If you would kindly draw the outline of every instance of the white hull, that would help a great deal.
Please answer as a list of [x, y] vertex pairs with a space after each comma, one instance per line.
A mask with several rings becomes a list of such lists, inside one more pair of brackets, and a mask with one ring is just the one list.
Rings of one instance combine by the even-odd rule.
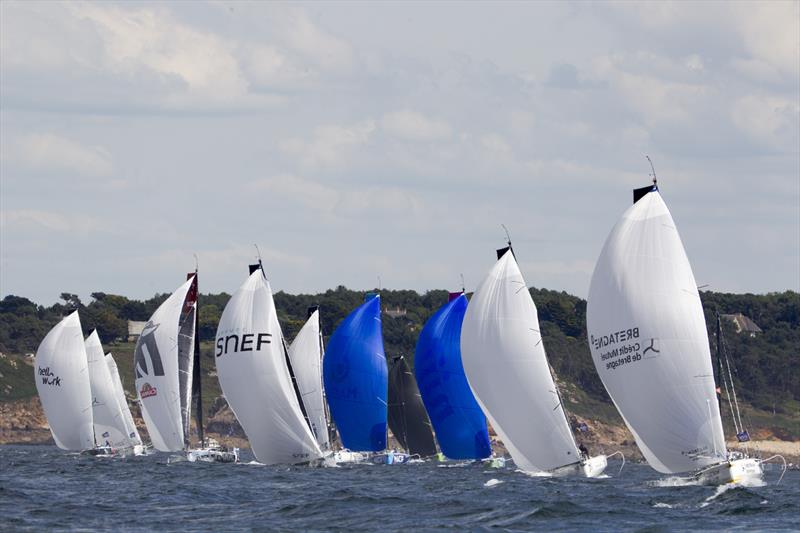
[[200, 449], [191, 449], [187, 451], [187, 460], [191, 462], [222, 463], [239, 463], [239, 448], [233, 448], [230, 450], [225, 450], [218, 448], [202, 448]]
[[340, 450], [333, 453], [332, 457], [335, 464], [354, 464], [368, 462], [370, 454], [362, 452], [355, 452], [347, 450]]
[[592, 478], [600, 476], [607, 467], [607, 455], [598, 455], [581, 461], [581, 462], [568, 465], [553, 470], [545, 473], [555, 477], [562, 477], [576, 475]]
[[763, 476], [763, 471], [760, 460], [753, 458], [743, 458], [741, 459], [736, 459], [713, 465], [699, 471], [693, 475], [693, 479], [704, 485], [721, 485], [729, 483], [745, 484], [762, 482]]

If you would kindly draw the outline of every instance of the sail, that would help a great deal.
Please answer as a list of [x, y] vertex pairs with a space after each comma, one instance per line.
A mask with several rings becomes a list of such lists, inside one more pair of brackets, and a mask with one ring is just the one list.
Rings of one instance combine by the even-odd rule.
[[179, 287], [155, 312], [145, 326], [137, 342], [134, 354], [135, 385], [145, 423], [154, 447], [164, 452], [184, 450], [185, 424], [182, 413], [187, 413], [182, 407], [188, 400], [190, 372], [180, 362], [180, 356], [186, 357], [188, 347], [185, 324], [180, 320], [188, 320], [184, 312], [186, 296], [194, 280], [189, 280]]
[[141, 445], [142, 441], [130, 410], [122, 384], [117, 365], [111, 353], [105, 354], [105, 360], [114, 385], [114, 389], [122, 412], [125, 431], [128, 438], [129, 446]]
[[389, 373], [388, 402], [388, 424], [393, 434], [400, 444], [408, 453], [426, 457], [435, 455], [437, 451], [429, 419], [420, 395], [415, 379], [403, 356], [392, 358]]
[[331, 414], [342, 440], [343, 446], [353, 451], [380, 451], [386, 448], [388, 371], [384, 351], [381, 324], [379, 295], [370, 295], [369, 299], [346, 317], [334, 332], [329, 341], [323, 362], [324, 385]]
[[254, 271], [230, 299], [222, 314], [216, 335], [215, 356], [219, 382], [227, 401], [247, 435], [256, 458], [264, 464], [296, 464], [320, 458], [322, 453], [303, 415], [286, 362], [282, 335], [270, 286], [259, 269]]
[[128, 440], [125, 428], [124, 418], [114, 386], [112, 378], [105, 360], [105, 355], [96, 329], [85, 339], [85, 347], [88, 360], [88, 366], [92, 405], [95, 443], [98, 447], [108, 444], [115, 448], [128, 447]]
[[321, 449], [325, 450], [329, 448], [328, 428], [322, 386], [322, 347], [320, 333], [319, 310], [314, 310], [290, 346], [288, 352], [297, 383], [311, 428]]
[[467, 381], [461, 359], [460, 340], [463, 320], [467, 307], [467, 298], [463, 293], [441, 307], [427, 322], [421, 332], [417, 342], [414, 363], [415, 374], [422, 398], [433, 425], [440, 448], [444, 455], [452, 459], [481, 459], [491, 455], [491, 447], [487, 429], [486, 418], [476, 401]]
[[61, 321], [47, 334], [38, 347], [35, 358], [35, 376], [37, 390], [55, 442], [59, 448], [66, 450], [82, 450], [94, 448], [92, 401], [89, 379], [88, 364], [81, 325], [77, 310]]
[[[199, 342], [197, 338], [199, 325], [199, 307], [198, 303], [199, 293], [197, 271], [187, 274], [187, 280], [194, 277], [194, 281], [187, 295], [187, 304], [193, 304], [187, 310], [194, 315], [194, 333], [192, 361], [193, 359], [190, 384], [187, 384], [187, 389], [191, 388], [191, 403], [187, 402], [189, 406], [194, 406], [196, 426], [200, 446], [204, 445], [205, 439], [203, 419], [202, 378], [202, 369]], [[185, 424], [185, 439], [188, 446], [188, 430], [190, 422], [189, 409], [186, 413]]]
[[659, 192], [652, 187], [650, 192], [643, 195], [623, 215], [607, 239], [592, 276], [587, 307], [587, 322], [591, 353], [599, 375], [649, 464], [661, 473], [687, 472], [725, 459], [726, 451], [718, 404], [716, 399], [709, 345], [702, 307], [695, 279], [674, 222]]
[[550, 470], [580, 461], [579, 453], [571, 432], [552, 377], [542, 341], [536, 308], [512, 252], [507, 249], [472, 296], [463, 321], [461, 340], [461, 352], [465, 372], [476, 399], [519, 468], [531, 472]]

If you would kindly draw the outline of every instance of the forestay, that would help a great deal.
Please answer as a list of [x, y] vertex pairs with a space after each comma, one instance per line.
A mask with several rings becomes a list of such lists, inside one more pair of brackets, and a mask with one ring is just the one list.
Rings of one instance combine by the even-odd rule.
[[607, 239], [592, 276], [588, 299], [587, 320], [591, 353], [599, 375], [650, 465], [661, 473], [686, 472], [721, 461], [727, 456], [715, 390], [709, 345], [702, 307], [695, 279], [674, 222], [659, 192], [654, 186], [652, 192], [647, 193], [625, 212]]
[[322, 371], [322, 346], [320, 332], [319, 309], [314, 309], [288, 349], [289, 357], [296, 380], [311, 428], [321, 449], [326, 451], [329, 447], [329, 440], [326, 413], [323, 394]]
[[142, 414], [154, 447], [159, 450], [166, 452], [183, 450], [185, 446], [184, 428], [186, 423], [182, 417], [182, 402], [188, 402], [187, 391], [191, 391], [191, 372], [179, 372], [179, 355], [188, 348], [185, 336], [181, 341], [181, 333], [186, 332], [187, 325], [181, 323], [183, 315], [184, 322], [191, 321], [193, 334], [194, 317], [183, 313], [187, 294], [193, 282], [192, 278], [179, 287], [155, 312], [145, 326], [137, 342], [134, 355], [135, 386], [142, 408]]
[[130, 445], [126, 432], [124, 418], [109, 370], [105, 359], [105, 355], [96, 329], [85, 339], [85, 346], [88, 362], [89, 379], [92, 398], [92, 405], [95, 445], [102, 446], [108, 444], [115, 448], [124, 448]]
[[368, 295], [367, 301], [349, 314], [341, 323], [330, 338], [323, 363], [323, 374], [326, 394], [331, 413], [344, 446], [352, 451], [379, 451], [385, 449], [387, 434], [387, 397], [388, 373], [382, 338], [379, 295]]
[[461, 359], [460, 341], [463, 319], [468, 306], [465, 294], [459, 294], [435, 313], [425, 324], [417, 342], [414, 363], [414, 368], [417, 384], [443, 454], [452, 459], [481, 459], [491, 455], [491, 447], [487, 429], [486, 418], [476, 401], [467, 381]]
[[519, 468], [529, 472], [546, 471], [580, 461], [579, 454], [559, 398], [546, 357], [539, 326], [537, 311], [512, 252], [508, 248], [475, 292], [469, 304], [462, 327], [461, 350], [465, 373], [475, 397]]
[[264, 464], [292, 464], [306, 462], [322, 457], [322, 453], [302, 412], [288, 369], [281, 330], [277, 317], [271, 289], [260, 269], [256, 269], [230, 299], [222, 314], [216, 336], [215, 355], [219, 381], [227, 401], [247, 435], [256, 458]]
[[135, 446], [143, 444], [131, 413], [123, 387], [117, 366], [111, 353], [106, 353], [105, 359], [114, 387], [115, 393], [121, 409], [126, 434], [128, 438], [129, 446]]
[[81, 325], [77, 310], [62, 320], [47, 334], [38, 347], [35, 359], [35, 374], [37, 390], [55, 442], [60, 449], [78, 451], [94, 448], [92, 402], [89, 379], [88, 364]]

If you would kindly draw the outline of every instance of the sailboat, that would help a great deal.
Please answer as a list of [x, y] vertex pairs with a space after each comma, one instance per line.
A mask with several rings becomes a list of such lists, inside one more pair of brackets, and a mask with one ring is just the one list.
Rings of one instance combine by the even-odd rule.
[[336, 462], [356, 462], [364, 459], [364, 454], [358, 452], [374, 453], [385, 450], [387, 440], [387, 397], [388, 373], [383, 344], [380, 310], [380, 295], [368, 294], [364, 303], [349, 314], [336, 329], [330, 338], [323, 361], [323, 379], [330, 411], [344, 448], [334, 456]]
[[491, 456], [491, 446], [488, 433], [486, 419], [470, 389], [461, 360], [460, 340], [463, 319], [467, 309], [467, 299], [463, 291], [459, 293], [451, 293], [449, 302], [442, 306], [425, 324], [417, 342], [414, 363], [414, 371], [421, 396], [431, 420], [441, 451], [447, 458], [459, 460], [479, 460]]
[[318, 305], [308, 309], [308, 319], [288, 348], [288, 355], [310, 426], [320, 448], [324, 452], [330, 449], [330, 442], [328, 416], [325, 402], [322, 375], [322, 358], [324, 351], [320, 327], [319, 310]]
[[464, 369], [474, 396], [508, 450], [517, 467], [526, 472], [544, 475], [581, 474], [591, 478], [600, 475], [607, 466], [606, 455], [590, 457], [576, 444], [549, 366], [542, 341], [536, 308], [520, 271], [509, 240], [508, 247], [497, 251], [497, 262], [473, 295], [463, 321], [461, 337], [461, 352]]
[[405, 458], [413, 458], [420, 459], [437, 455], [437, 450], [429, 419], [417, 385], [416, 380], [403, 355], [392, 357], [390, 361], [388, 379], [388, 425], [401, 447], [405, 450], [406, 454], [400, 456], [401, 460], [397, 461], [397, 454], [392, 451], [390, 457], [392, 463], [403, 462]]
[[119, 403], [122, 415], [122, 420], [126, 434], [133, 449], [135, 455], [142, 455], [147, 451], [143, 443], [130, 410], [116, 363], [111, 353], [105, 353], [105, 361], [111, 377], [115, 394]]
[[[226, 450], [211, 442], [206, 447], [202, 430], [202, 399], [199, 393], [200, 373], [198, 348], [196, 344], [197, 312], [197, 271], [188, 275], [188, 280], [160, 305], [145, 325], [135, 347], [134, 358], [135, 385], [142, 410], [142, 414], [154, 447], [163, 452], [185, 452], [188, 461], [221, 462], [238, 462], [238, 449]], [[189, 439], [192, 399], [196, 405], [197, 425], [201, 448], [191, 449]]]
[[748, 457], [735, 457], [727, 451], [716, 391], [708, 337], [700, 296], [691, 267], [672, 217], [662, 198], [654, 176], [653, 185], [634, 190], [634, 204], [626, 210], [606, 241], [592, 276], [587, 307], [587, 321], [591, 353], [599, 375], [648, 463], [658, 472], [673, 474], [691, 473], [699, 482], [716, 484], [762, 478], [761, 461]]
[[[134, 427], [131, 432], [126, 425], [125, 415], [118, 394], [97, 330], [95, 328], [85, 341], [85, 346], [88, 362], [89, 381], [92, 398], [92, 409], [94, 433], [97, 447], [95, 453], [104, 455], [117, 454], [125, 455], [129, 454], [142, 453], [141, 441]], [[127, 401], [124, 406], [127, 410]]]
[[316, 462], [324, 455], [313, 432], [291, 371], [291, 367], [276, 311], [271, 288], [259, 260], [259, 265], [254, 265], [248, 278], [234, 294], [223, 311], [216, 335], [215, 356], [219, 382], [228, 403], [246, 433], [257, 460], [265, 464], [299, 464]]
[[35, 374], [37, 390], [55, 443], [62, 450], [82, 451], [93, 450], [95, 446], [91, 387], [89, 379], [88, 361], [78, 312], [75, 311], [63, 319], [49, 331], [38, 347], [35, 357]]

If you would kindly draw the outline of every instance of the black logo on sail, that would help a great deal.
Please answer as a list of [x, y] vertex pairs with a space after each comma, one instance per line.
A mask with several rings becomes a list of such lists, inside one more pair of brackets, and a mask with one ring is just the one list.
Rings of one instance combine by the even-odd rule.
[[165, 374], [161, 357], [154, 334], [160, 324], [155, 324], [148, 322], [144, 327], [136, 347], [134, 364], [136, 379], [146, 376], [164, 376]]
[[648, 352], [652, 352], [651, 356], [649, 357], [655, 357], [658, 353], [659, 355], [660, 351], [656, 346], [656, 340], [658, 339], [652, 338], [650, 340], [650, 345], [646, 347], [645, 348], [642, 353], [642, 356], [645, 356]]

